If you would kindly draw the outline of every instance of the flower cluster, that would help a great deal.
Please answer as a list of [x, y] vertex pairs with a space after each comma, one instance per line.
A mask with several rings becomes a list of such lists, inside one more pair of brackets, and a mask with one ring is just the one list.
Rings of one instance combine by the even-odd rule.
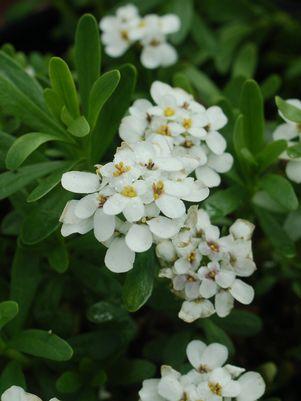
[[[173, 292], [184, 300], [178, 316], [183, 320], [190, 323], [199, 318], [205, 318], [216, 312], [218, 316], [223, 317], [227, 316], [233, 307], [234, 299], [243, 304], [248, 304], [252, 302], [254, 295], [254, 289], [239, 278], [251, 276], [256, 268], [252, 255], [251, 238], [254, 227], [249, 221], [238, 219], [231, 225], [228, 236], [220, 236], [220, 231], [218, 227], [211, 224], [208, 214], [202, 209], [197, 210], [197, 206], [191, 206], [188, 212], [187, 218], [180, 231], [172, 239], [162, 241], [157, 244], [156, 251], [160, 262], [163, 267], [160, 273], [160, 277], [165, 277], [171, 280]], [[210, 299], [214, 297], [214, 305]]]
[[103, 17], [99, 24], [102, 31], [102, 41], [105, 46], [105, 52], [112, 57], [118, 57], [124, 54], [132, 44], [137, 43], [142, 47], [141, 62], [145, 68], [153, 69], [161, 66], [166, 67], [173, 64], [177, 61], [177, 53], [174, 47], [167, 42], [167, 35], [177, 32], [180, 28], [180, 19], [175, 14], [168, 14], [161, 17], [155, 14], [152, 14], [141, 17], [137, 8], [134, 5], [130, 4], [116, 9], [116, 15]]
[[[301, 135], [301, 129], [300, 124], [294, 122], [289, 120], [279, 111], [280, 116], [282, 117], [285, 122], [279, 125], [276, 129], [273, 134], [273, 140], [280, 140], [282, 139], [287, 141], [289, 147], [296, 145], [300, 143]], [[301, 183], [301, 158], [292, 158], [287, 154], [287, 150], [281, 154], [280, 158], [284, 160], [288, 161], [286, 168], [286, 173], [289, 179], [297, 183]], [[290, 104], [301, 110], [301, 100], [297, 99], [290, 99], [286, 102]]]
[[112, 272], [124, 272], [130, 270], [133, 266], [136, 252], [145, 252], [155, 243], [175, 236], [180, 230], [186, 218], [186, 208], [184, 202], [199, 203], [209, 195], [209, 188], [220, 183], [219, 172], [227, 171], [232, 166], [232, 156], [224, 152], [226, 144], [224, 138], [215, 130], [225, 124], [227, 120], [220, 108], [212, 107], [207, 110], [182, 89], [174, 89], [160, 82], [152, 84], [151, 93], [157, 104], [153, 106], [149, 101], [142, 99], [136, 101], [130, 109], [130, 115], [124, 118], [120, 127], [120, 136], [125, 141], [116, 151], [113, 162], [97, 166], [97, 173], [71, 171], [64, 174], [62, 178], [62, 186], [73, 193], [88, 194], [81, 199], [69, 201], [60, 219], [63, 224], [61, 232], [64, 237], [76, 232], [83, 234], [93, 229], [96, 239], [109, 248], [104, 259], [106, 265]]
[[265, 388], [265, 384], [260, 374], [255, 372], [245, 372], [245, 369], [229, 364], [225, 364], [228, 357], [228, 351], [225, 346], [217, 343], [213, 343], [208, 346], [200, 340], [194, 340], [188, 344], [186, 352], [189, 361], [193, 368], [188, 373], [183, 375], [178, 372], [169, 366], [161, 366], [161, 379], [151, 379], [143, 381], [143, 386], [139, 393], [140, 401], [217, 401], [236, 399], [238, 401], [253, 401], [257, 400], [264, 394]]
[[[32, 394], [28, 393], [27, 393], [20, 387], [16, 386], [12, 386], [2, 394], [1, 399], [1, 401], [42, 401], [40, 398]], [[49, 401], [59, 401], [57, 398], [53, 398]]]

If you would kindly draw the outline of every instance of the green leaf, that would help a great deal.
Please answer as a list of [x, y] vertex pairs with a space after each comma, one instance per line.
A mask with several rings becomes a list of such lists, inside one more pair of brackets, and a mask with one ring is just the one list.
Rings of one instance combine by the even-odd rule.
[[102, 108], [107, 100], [108, 100], [116, 88], [120, 80], [120, 74], [118, 70], [113, 70], [104, 74], [96, 80], [91, 89], [89, 100], [89, 111], [88, 120], [91, 126], [94, 127]]
[[187, 331], [182, 330], [168, 337], [168, 341], [162, 352], [163, 353], [162, 358], [165, 364], [172, 366], [175, 369], [180, 369], [182, 365], [186, 362], [187, 357], [186, 356], [186, 349], [188, 344], [192, 338], [192, 331]]
[[119, 362], [117, 367], [118, 371], [118, 375], [116, 375], [115, 382], [119, 385], [129, 385], [133, 384], [138, 383], [140, 384], [143, 380], [151, 378], [155, 375], [156, 370], [156, 366], [151, 362], [147, 360], [143, 359], [133, 359], [123, 362]]
[[27, 215], [24, 220], [21, 232], [21, 239], [24, 244], [31, 245], [41, 242], [52, 234], [59, 226], [59, 218], [67, 202], [71, 198], [71, 194], [59, 188], [54, 191], [44, 200], [44, 199], [36, 203], [32, 209]]
[[205, 207], [208, 212], [211, 216], [218, 217], [224, 217], [238, 209], [244, 201], [245, 194], [242, 192], [241, 188], [235, 187], [231, 187], [224, 190], [220, 190], [209, 197], [205, 202]]
[[254, 74], [256, 68], [257, 62], [257, 46], [253, 43], [246, 43], [240, 50], [233, 66], [232, 74], [234, 77], [238, 76], [242, 76], [246, 78], [252, 78]]
[[26, 389], [26, 383], [25, 378], [20, 365], [17, 361], [10, 361], [5, 367], [2, 371], [0, 379], [0, 394], [1, 394], [13, 385], [23, 387], [21, 388]]
[[247, 80], [243, 86], [240, 101], [240, 110], [244, 118], [243, 122], [244, 132], [244, 136], [246, 144], [248, 148], [253, 154], [257, 154], [264, 146], [264, 123], [263, 100], [261, 92], [259, 87], [254, 80]]
[[20, 330], [23, 326], [27, 319], [32, 302], [35, 296], [36, 291], [41, 279], [40, 262], [36, 252], [18, 247], [17, 248], [14, 257], [12, 268], [10, 294], [10, 299], [14, 300], [19, 306], [19, 313], [9, 325], [9, 329], [13, 332]]
[[60, 98], [63, 102], [71, 116], [75, 119], [79, 116], [79, 106], [77, 94], [73, 78], [68, 66], [65, 61], [58, 57], [53, 57], [49, 63], [49, 74], [52, 87], [54, 91], [58, 94]]
[[278, 108], [284, 116], [286, 118], [289, 120], [299, 124], [300, 122], [301, 124], [301, 109], [298, 108], [292, 104], [291, 105], [288, 101], [284, 101], [281, 97], [276, 96], [276, 103]]
[[69, 162], [66, 161], [63, 167], [61, 167], [54, 172], [50, 175], [42, 180], [41, 181], [38, 185], [29, 195], [27, 199], [27, 202], [34, 202], [40, 199], [50, 192], [52, 190], [60, 183], [63, 173], [64, 173], [72, 169], [76, 164], [77, 163], [73, 161]]
[[301, 210], [299, 209], [296, 211], [294, 211], [288, 214], [284, 224], [284, 228], [287, 233], [288, 236], [294, 241], [298, 241], [301, 237]]
[[136, 82], [136, 68], [128, 63], [119, 69], [121, 76], [119, 84], [110, 99], [106, 102], [99, 115], [92, 133], [91, 134], [91, 159], [92, 163], [99, 162], [107, 150], [117, 132], [122, 118], [130, 105], [132, 98], [132, 94], [134, 90]]
[[292, 158], [297, 158], [301, 157], [301, 145], [299, 142], [299, 144], [288, 147], [287, 152], [288, 156]]
[[269, 195], [266, 191], [260, 190], [255, 193], [252, 199], [253, 204], [262, 208], [269, 210], [270, 212], [283, 214], [287, 213], [287, 208], [282, 206]]
[[47, 88], [44, 91], [44, 98], [48, 109], [55, 118], [59, 121], [61, 121], [61, 111], [64, 105], [63, 101], [60, 97], [53, 89]]
[[19, 167], [35, 150], [45, 143], [52, 141], [62, 141], [62, 138], [60, 136], [56, 136], [52, 134], [42, 133], [30, 133], [23, 135], [15, 140], [13, 144], [10, 148], [7, 154], [6, 159], [6, 165], [8, 169], [15, 169]]
[[81, 379], [78, 373], [73, 371], [66, 371], [57, 379], [56, 383], [56, 387], [59, 392], [63, 394], [70, 394], [74, 393], [78, 391], [82, 384]]
[[66, 247], [62, 240], [57, 240], [51, 247], [51, 251], [48, 256], [48, 260], [50, 265], [53, 269], [59, 273], [63, 273], [68, 269], [69, 265], [69, 255]]
[[5, 301], [0, 303], [0, 329], [1, 329], [18, 314], [18, 305], [16, 302], [12, 301]]
[[133, 269], [128, 273], [124, 284], [123, 291], [123, 299], [126, 307], [130, 312], [134, 312], [141, 308], [147, 301], [152, 294], [155, 271], [153, 252], [152, 248], [150, 251], [136, 254], [136, 257]]
[[215, 35], [207, 25], [204, 19], [198, 14], [194, 13], [192, 26], [191, 31], [192, 36], [195, 41], [200, 49], [202, 49], [209, 54], [214, 55], [216, 51], [217, 45], [217, 41]]
[[176, 87], [180, 88], [184, 90], [188, 93], [193, 94], [193, 90], [191, 85], [187, 77], [184, 73], [180, 72], [178, 72], [173, 75], [173, 86]]
[[277, 161], [281, 153], [285, 151], [287, 147], [287, 141], [283, 140], [277, 140], [267, 144], [257, 156], [257, 160], [260, 167], [260, 171], [263, 171], [271, 165]]
[[204, 329], [208, 344], [209, 343], [216, 342], [224, 345], [228, 348], [230, 355], [234, 355], [235, 351], [234, 345], [232, 341], [225, 331], [212, 321], [213, 320], [207, 319], [205, 319], [200, 323], [203, 328]]
[[262, 329], [262, 321], [259, 316], [253, 313], [245, 311], [233, 309], [230, 314], [224, 318], [220, 318], [214, 317], [214, 321], [223, 329], [230, 334], [245, 337], [254, 336], [259, 333]]
[[85, 115], [88, 116], [89, 104], [89, 96], [92, 86], [99, 76], [101, 64], [101, 52], [99, 34], [99, 29], [96, 19], [90, 14], [85, 14], [80, 19], [77, 26], [75, 38], [75, 64], [77, 72], [79, 84], [79, 88]]
[[265, 210], [256, 207], [255, 211], [260, 223], [261, 227], [268, 239], [271, 243], [277, 252], [288, 258], [292, 258], [295, 256], [296, 252], [295, 246], [292, 240], [288, 236], [283, 228], [273, 216]]
[[123, 320], [128, 317], [128, 312], [120, 306], [104, 301], [100, 301], [93, 305], [88, 309], [87, 316], [90, 321], [97, 324], [102, 323], [113, 321], [118, 321]]
[[270, 195], [272, 199], [288, 211], [292, 211], [298, 209], [298, 200], [293, 187], [291, 183], [284, 177], [273, 174], [267, 174], [261, 178], [260, 182], [260, 186]]
[[70, 125], [68, 127], [68, 132], [77, 137], [83, 137], [89, 134], [90, 130], [90, 127], [88, 122], [84, 116], [80, 116], [72, 121]]
[[280, 88], [281, 84], [281, 80], [280, 76], [276, 74], [273, 74], [269, 76], [261, 83], [261, 91], [264, 98], [265, 99], [269, 99], [273, 97], [278, 91]]
[[172, 0], [169, 6], [169, 11], [174, 14], [178, 15], [181, 23], [180, 29], [176, 32], [171, 35], [171, 41], [177, 45], [183, 42], [186, 37], [191, 29], [193, 13], [193, 0], [185, 0], [185, 3], [181, 0]]
[[53, 161], [49, 162], [44, 162], [26, 166], [19, 169], [15, 171], [11, 171], [0, 174], [0, 199], [3, 199], [13, 194], [23, 188], [27, 185], [35, 180], [48, 174], [52, 172], [65, 165], [65, 162], [57, 161]]
[[197, 90], [202, 100], [206, 104], [211, 104], [215, 103], [220, 96], [221, 98], [221, 94], [217, 86], [211, 81], [209, 77], [192, 66], [189, 66], [183, 71], [191, 83]]
[[65, 361], [70, 360], [73, 354], [73, 350], [67, 342], [51, 332], [52, 331], [46, 331], [34, 329], [26, 330], [19, 333], [10, 340], [8, 344], [11, 347], [21, 352], [35, 356], [55, 361]]

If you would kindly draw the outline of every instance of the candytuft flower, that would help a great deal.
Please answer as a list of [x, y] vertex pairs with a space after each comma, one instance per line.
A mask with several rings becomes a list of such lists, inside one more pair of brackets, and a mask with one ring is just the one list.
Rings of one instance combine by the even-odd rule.
[[231, 365], [226, 363], [228, 356], [228, 349], [223, 345], [217, 343], [213, 343], [207, 346], [204, 342], [197, 340], [193, 340], [188, 344], [186, 352], [187, 356], [192, 368], [188, 373], [183, 375], [178, 372], [169, 366], [161, 366], [161, 378], [145, 380], [139, 393], [140, 401], [195, 401], [199, 400], [206, 401], [220, 401], [234, 399], [238, 401], [253, 401], [257, 400], [264, 394], [265, 388], [265, 384], [260, 374], [253, 372], [248, 372], [244, 373], [246, 369]]
[[141, 58], [141, 62], [144, 67], [151, 69], [157, 68], [161, 66], [166, 67], [173, 64], [177, 61], [177, 53], [174, 47], [167, 42], [167, 36], [178, 31], [181, 25], [180, 20], [177, 15], [172, 14], [168, 14], [161, 17], [154, 14], [147, 15], [143, 17], [140, 16], [137, 8], [131, 4], [118, 8], [114, 16], [105, 16], [100, 22], [100, 28], [102, 32], [102, 41], [105, 46], [105, 52], [112, 57], [119, 57], [125, 53], [132, 44], [137, 43], [142, 47]]

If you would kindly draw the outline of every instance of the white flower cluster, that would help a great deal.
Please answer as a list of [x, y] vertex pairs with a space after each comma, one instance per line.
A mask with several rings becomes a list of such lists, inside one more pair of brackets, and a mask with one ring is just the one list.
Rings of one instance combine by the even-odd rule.
[[174, 64], [177, 60], [177, 53], [174, 47], [167, 42], [167, 35], [177, 32], [180, 28], [181, 22], [177, 15], [172, 14], [168, 14], [161, 17], [155, 14], [151, 14], [141, 17], [137, 8], [131, 4], [118, 8], [115, 16], [107, 16], [101, 19], [100, 24], [100, 28], [102, 31], [102, 41], [105, 46], [105, 52], [112, 57], [118, 57], [124, 54], [132, 44], [137, 43], [142, 47], [141, 62], [144, 67], [151, 69], [157, 68], [161, 66], [166, 67]]
[[232, 399], [238, 401], [253, 401], [257, 400], [264, 394], [265, 388], [265, 384], [260, 374], [256, 372], [248, 372], [244, 373], [245, 369], [229, 364], [225, 364], [228, 357], [228, 351], [226, 347], [217, 343], [213, 343], [207, 346], [203, 341], [194, 340], [188, 344], [186, 352], [189, 361], [193, 368], [188, 373], [183, 375], [178, 372], [169, 366], [161, 366], [161, 379], [151, 379], [143, 381], [143, 386], [139, 393], [140, 401], [224, 401], [231, 401]]
[[[192, 206], [188, 211], [187, 219], [179, 232], [172, 239], [159, 242], [156, 248], [156, 253], [163, 268], [160, 273], [160, 277], [165, 277], [171, 280], [173, 292], [184, 300], [178, 317], [189, 323], [201, 318], [205, 318], [216, 312], [218, 316], [223, 317], [227, 316], [233, 307], [234, 299], [243, 304], [248, 304], [252, 302], [254, 295], [254, 289], [239, 278], [248, 277], [257, 269], [252, 257], [251, 238], [254, 228], [253, 224], [245, 220], [239, 219], [232, 224], [229, 230], [229, 234], [225, 236], [220, 236], [220, 231], [218, 227], [211, 224], [208, 214], [202, 209], [198, 210], [197, 206]], [[214, 305], [210, 299], [214, 297]]]
[[[20, 387], [16, 386], [12, 386], [2, 394], [1, 399], [1, 401], [42, 401], [40, 398], [35, 395], [28, 393], [27, 393]], [[53, 398], [49, 401], [60, 401], [56, 398]]]
[[[62, 178], [62, 186], [69, 191], [87, 195], [79, 200], [72, 200], [67, 203], [60, 220], [63, 224], [61, 232], [64, 237], [76, 232], [83, 234], [93, 229], [95, 237], [108, 248], [105, 258], [105, 264], [111, 271], [120, 273], [130, 270], [133, 266], [136, 252], [145, 252], [155, 243], [173, 237], [178, 233], [186, 218], [186, 209], [184, 201], [198, 203], [205, 199], [209, 194], [208, 188], [220, 184], [219, 172], [227, 171], [232, 166], [232, 156], [224, 152], [226, 145], [225, 139], [215, 130], [226, 124], [227, 119], [220, 108], [212, 107], [207, 110], [182, 89], [173, 89], [169, 85], [157, 81], [151, 87], [151, 95], [156, 102], [156, 106], [143, 99], [136, 101], [130, 109], [130, 115], [124, 118], [120, 127], [120, 136], [125, 141], [116, 151], [113, 162], [97, 166], [97, 173], [71, 171], [64, 174]], [[196, 178], [190, 175], [195, 172]]]
[[[301, 128], [300, 124], [296, 123], [285, 118], [283, 114], [279, 111], [280, 116], [286, 121], [277, 127], [273, 134], [273, 140], [280, 140], [282, 139], [287, 141], [289, 147], [296, 145], [301, 143]], [[281, 154], [280, 158], [284, 160], [288, 161], [286, 168], [286, 174], [289, 179], [297, 183], [301, 183], [301, 158], [291, 158], [286, 151]], [[301, 110], [301, 100], [297, 99], [288, 99], [287, 103], [291, 104], [297, 108]]]

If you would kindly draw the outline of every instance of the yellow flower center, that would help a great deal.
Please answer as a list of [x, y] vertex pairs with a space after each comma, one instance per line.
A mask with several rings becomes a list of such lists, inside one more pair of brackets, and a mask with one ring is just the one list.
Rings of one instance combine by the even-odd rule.
[[156, 47], [160, 44], [160, 41], [156, 39], [153, 39], [150, 43], [151, 46]]
[[120, 35], [123, 40], [128, 41], [129, 39], [129, 35], [127, 30], [122, 30], [121, 32], [120, 30]]
[[144, 166], [149, 170], [151, 170], [155, 167], [155, 163], [150, 159]]
[[200, 365], [198, 369], [199, 373], [207, 373], [211, 370], [205, 365]]
[[218, 252], [219, 250], [219, 245], [213, 242], [209, 242], [208, 244], [210, 248], [213, 252]]
[[174, 115], [175, 114], [175, 110], [174, 109], [170, 107], [166, 107], [164, 111], [164, 115], [167, 117], [170, 117]]
[[190, 129], [192, 125], [192, 120], [189, 118], [185, 118], [182, 123], [183, 127], [186, 129]]
[[143, 20], [142, 19], [138, 25], [138, 27], [142, 28], [146, 26], [146, 22]]
[[214, 271], [210, 271], [207, 276], [209, 276], [207, 277], [214, 280], [216, 276], [216, 272]]
[[124, 165], [124, 164], [122, 161], [114, 165], [115, 171], [113, 172], [113, 176], [116, 177], [117, 177], [131, 170], [131, 167], [129, 166]]
[[193, 263], [196, 259], [196, 253], [194, 252], [192, 252], [188, 255], [187, 260], [191, 263]]
[[132, 186], [125, 186], [121, 192], [122, 195], [126, 197], [133, 198], [137, 196], [137, 193], [134, 187]]
[[157, 133], [161, 135], [167, 136], [171, 136], [171, 134], [168, 126], [166, 125], [162, 125], [157, 129]]
[[209, 382], [208, 385], [208, 386], [212, 393], [213, 393], [219, 396], [222, 396], [222, 386], [218, 383], [213, 383]]
[[103, 195], [99, 195], [98, 197], [99, 207], [103, 207], [104, 203], [107, 201], [107, 197]]
[[152, 187], [153, 189], [154, 198], [155, 200], [157, 199], [163, 194], [164, 190], [164, 183], [161, 181], [156, 182], [158, 183], [153, 183]]

